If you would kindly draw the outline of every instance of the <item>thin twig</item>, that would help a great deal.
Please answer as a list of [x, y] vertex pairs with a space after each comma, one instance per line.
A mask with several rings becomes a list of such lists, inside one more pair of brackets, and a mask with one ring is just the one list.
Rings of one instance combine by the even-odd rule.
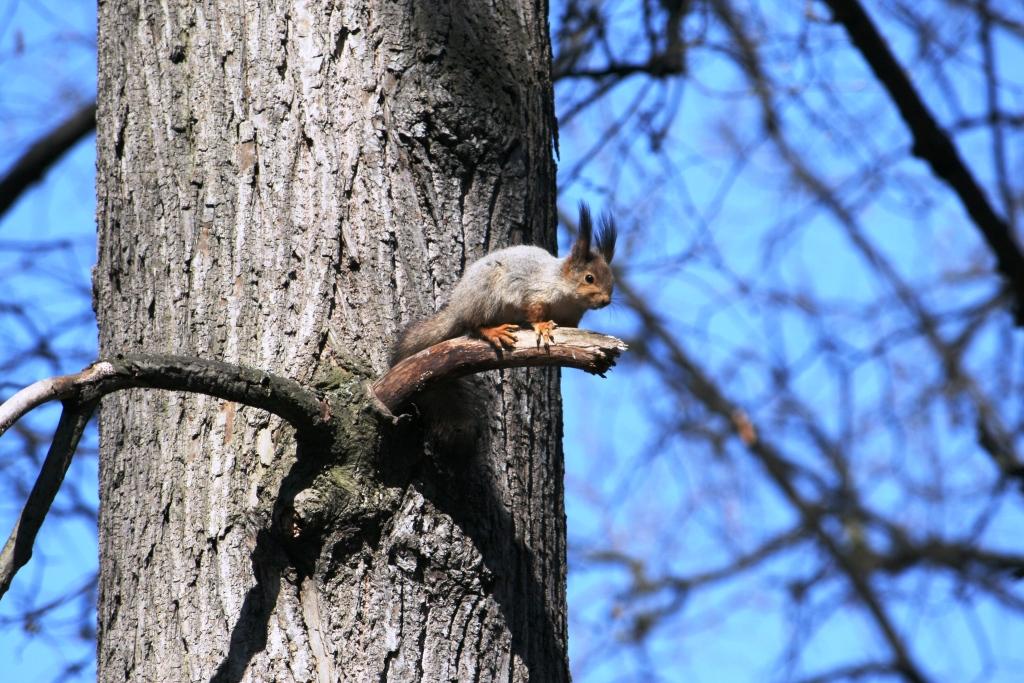
[[94, 411], [98, 401], [66, 402], [52, 442], [40, 473], [29, 495], [22, 512], [0, 554], [0, 599], [6, 593], [17, 571], [30, 560], [36, 536], [49, 510], [66, 473], [81, 436]]
[[[831, 536], [822, 521], [822, 508], [806, 498], [794, 480], [798, 467], [767, 439], [760, 437], [747, 441], [739, 428], [737, 437], [743, 441], [746, 448], [763, 467], [777, 488], [799, 514], [809, 532], [846, 576], [854, 591], [877, 625], [892, 651], [899, 670], [909, 682], [922, 683], [928, 680], [912, 656], [903, 637], [897, 630], [882, 601], [872, 585], [870, 577], [841, 544]], [[732, 401], [689, 354], [676, 337], [669, 332], [663, 321], [632, 288], [629, 283], [619, 279], [616, 286], [628, 304], [641, 318], [646, 336], [659, 341], [666, 346], [670, 361], [685, 377], [691, 394], [701, 402], [707, 410], [735, 425], [735, 415], [740, 406]]]

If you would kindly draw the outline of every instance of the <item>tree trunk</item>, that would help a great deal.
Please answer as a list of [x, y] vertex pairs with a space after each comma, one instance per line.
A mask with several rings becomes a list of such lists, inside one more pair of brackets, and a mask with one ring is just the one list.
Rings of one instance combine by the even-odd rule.
[[[260, 3], [249, 0], [208, 0], [204, 3], [106, 0], [99, 7], [98, 192], [99, 262], [94, 276], [102, 355], [139, 351], [191, 354], [254, 366], [310, 383], [327, 369], [371, 376], [385, 370], [389, 344], [402, 323], [438, 308], [468, 261], [516, 241], [554, 247], [554, 129], [546, 3], [527, 0], [469, 3], [360, 1]], [[558, 373], [546, 370], [514, 370], [488, 375], [487, 430], [473, 455], [430, 454], [405, 436], [370, 444], [383, 476], [369, 488], [353, 487], [350, 470], [322, 460], [322, 444], [301, 444], [298, 458], [291, 428], [264, 412], [209, 398], [149, 391], [125, 392], [105, 399], [101, 415], [99, 676], [102, 681], [566, 680], [565, 543]], [[315, 534], [282, 535], [293, 510], [310, 497], [346, 508]]]

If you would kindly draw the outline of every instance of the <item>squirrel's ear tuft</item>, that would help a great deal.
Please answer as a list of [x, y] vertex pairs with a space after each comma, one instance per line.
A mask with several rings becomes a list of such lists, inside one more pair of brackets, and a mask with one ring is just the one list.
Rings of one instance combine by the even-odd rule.
[[590, 250], [593, 232], [593, 224], [589, 206], [585, 203], [580, 201], [579, 208], [578, 235], [573, 245], [569, 256], [569, 260], [582, 264], [588, 262], [591, 258]]
[[596, 237], [596, 249], [603, 257], [606, 263], [611, 263], [614, 255], [617, 238], [617, 228], [614, 219], [610, 213], [603, 213], [601, 220], [601, 225]]

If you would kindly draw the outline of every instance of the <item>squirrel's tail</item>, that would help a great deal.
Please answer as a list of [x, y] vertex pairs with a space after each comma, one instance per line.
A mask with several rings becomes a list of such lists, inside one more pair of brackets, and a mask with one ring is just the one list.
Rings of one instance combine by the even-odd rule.
[[389, 364], [393, 366], [400, 361], [432, 345], [456, 336], [459, 332], [457, 322], [446, 307], [433, 316], [425, 319], [411, 322], [400, 332], [393, 348]]
[[474, 377], [462, 377], [440, 381], [415, 395], [411, 401], [422, 418], [426, 436], [434, 451], [454, 455], [465, 455], [477, 452], [478, 440], [486, 426], [485, 414], [483, 409], [485, 393]]
[[[483, 417], [481, 409], [483, 398], [473, 378], [464, 377], [440, 381], [415, 395], [411, 400], [424, 423], [428, 439], [434, 448], [450, 453], [473, 453], [482, 429]], [[463, 332], [451, 311], [446, 307], [433, 316], [426, 319], [411, 322], [401, 331], [392, 350], [390, 361], [392, 367], [403, 359], [444, 340], [457, 336]]]

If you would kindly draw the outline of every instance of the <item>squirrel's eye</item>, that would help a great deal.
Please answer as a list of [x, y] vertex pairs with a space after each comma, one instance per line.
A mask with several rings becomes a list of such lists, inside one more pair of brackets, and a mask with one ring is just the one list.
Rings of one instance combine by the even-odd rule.
[[594, 283], [595, 280], [593, 275], [589, 273], [587, 273], [584, 278], [586, 283], [590, 284]]

